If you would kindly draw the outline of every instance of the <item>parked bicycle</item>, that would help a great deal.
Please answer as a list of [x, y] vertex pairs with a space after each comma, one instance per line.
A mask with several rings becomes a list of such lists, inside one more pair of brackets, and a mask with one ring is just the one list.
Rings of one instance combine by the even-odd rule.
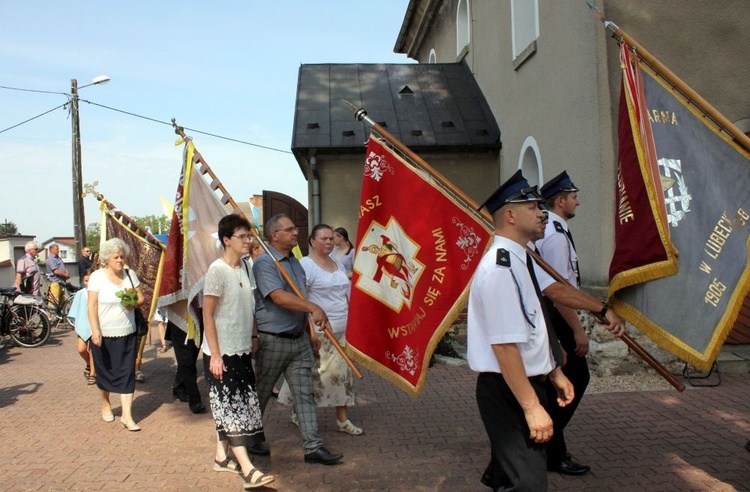
[[36, 347], [42, 345], [49, 339], [51, 331], [51, 325], [49, 317], [42, 307], [42, 301], [37, 297], [23, 294], [12, 288], [0, 288], [0, 335], [9, 337], [17, 344], [24, 347]]
[[59, 327], [60, 323], [67, 323], [71, 326], [73, 325], [67, 318], [75, 295], [80, 288], [68, 282], [59, 283], [63, 286], [62, 290], [65, 294], [61, 304], [53, 294], [50, 288], [51, 282], [47, 285], [43, 300], [44, 306], [51, 321], [54, 329]]

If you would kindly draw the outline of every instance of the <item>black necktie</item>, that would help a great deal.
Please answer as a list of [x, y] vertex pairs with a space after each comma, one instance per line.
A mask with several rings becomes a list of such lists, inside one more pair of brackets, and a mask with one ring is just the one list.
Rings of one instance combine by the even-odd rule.
[[[576, 273], [577, 287], [580, 287], [581, 284], [580, 279], [580, 275], [578, 263], [577, 258], [574, 265], [574, 266]], [[568, 229], [565, 232], [569, 240], [574, 251], [577, 253], [576, 247], [571, 233]]]
[[542, 298], [542, 294], [534, 271], [533, 260], [527, 251], [526, 258], [526, 264], [534, 286], [537, 296], [539, 300], [545, 322], [549, 340], [550, 346], [552, 350], [553, 356], [557, 366], [562, 367], [564, 359], [561, 346], [558, 338], [552, 327], [545, 305]]

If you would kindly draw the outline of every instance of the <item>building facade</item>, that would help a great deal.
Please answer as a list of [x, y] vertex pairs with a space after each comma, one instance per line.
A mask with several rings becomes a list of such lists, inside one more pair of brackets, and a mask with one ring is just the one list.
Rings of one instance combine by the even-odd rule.
[[[613, 246], [615, 172], [617, 165], [617, 105], [621, 81], [618, 45], [592, 15], [584, 2], [541, 0], [410, 0], [394, 50], [422, 63], [464, 62], [468, 65], [503, 131], [503, 144], [497, 164], [498, 184], [521, 168], [531, 183], [541, 184], [566, 168], [580, 189], [581, 206], [572, 226], [577, 238], [583, 284], [589, 287], [605, 285]], [[616, 23], [746, 133], [750, 128], [750, 77], [750, 58], [743, 56], [750, 43], [750, 20], [744, 0], [730, 0], [719, 4], [697, 0], [596, 0], [607, 19]]]

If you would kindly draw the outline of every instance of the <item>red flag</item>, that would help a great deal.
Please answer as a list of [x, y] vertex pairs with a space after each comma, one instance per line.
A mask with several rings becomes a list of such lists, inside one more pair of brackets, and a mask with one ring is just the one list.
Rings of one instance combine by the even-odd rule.
[[201, 334], [195, 329], [198, 325], [197, 315], [190, 305], [202, 288], [205, 274], [210, 264], [219, 257], [220, 253], [216, 246], [218, 238], [216, 234], [219, 220], [228, 213], [200, 174], [193, 168], [199, 154], [190, 139], [185, 144], [183, 168], [178, 185], [159, 293], [158, 307], [166, 307], [169, 320], [173, 322], [198, 343]]
[[431, 356], [437, 344], [466, 303], [470, 280], [489, 242], [490, 234], [477, 214], [469, 213], [426, 175], [413, 168], [372, 135], [368, 144], [361, 198], [347, 336], [347, 348], [353, 358], [390, 381], [412, 396], [418, 396], [422, 389]]
[[645, 103], [640, 71], [634, 65], [627, 47], [623, 43], [621, 50], [623, 69], [623, 85], [620, 99], [618, 128], [619, 148], [616, 190], [615, 249], [610, 267], [610, 292], [613, 293], [628, 286], [677, 273], [677, 264], [666, 223], [664, 201], [651, 128]]

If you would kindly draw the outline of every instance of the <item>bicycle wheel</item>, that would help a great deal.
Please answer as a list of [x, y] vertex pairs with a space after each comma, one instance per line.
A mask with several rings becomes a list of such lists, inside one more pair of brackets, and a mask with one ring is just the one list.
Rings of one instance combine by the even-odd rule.
[[23, 347], [36, 347], [42, 345], [49, 339], [51, 331], [49, 318], [43, 310], [36, 306], [26, 305], [13, 305], [9, 311], [7, 320], [9, 329], [9, 333], [14, 342]]
[[65, 322], [72, 327], [73, 325], [68, 317], [70, 310], [72, 304], [75, 296], [75, 294], [69, 294], [63, 304], [61, 308], [61, 314]]

